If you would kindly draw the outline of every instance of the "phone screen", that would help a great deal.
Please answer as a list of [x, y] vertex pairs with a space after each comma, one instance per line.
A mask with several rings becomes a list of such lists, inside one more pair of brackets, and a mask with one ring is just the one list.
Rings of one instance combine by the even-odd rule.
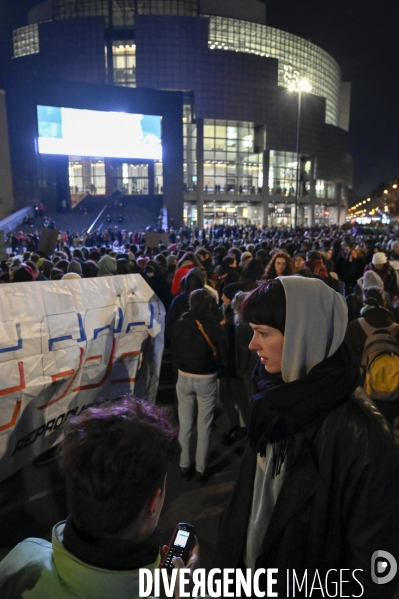
[[186, 544], [190, 534], [188, 531], [179, 529], [175, 540], [174, 545], [184, 548]]
[[170, 547], [166, 557], [164, 563], [163, 567], [167, 568], [170, 572], [173, 568], [172, 559], [175, 557], [180, 557], [184, 560], [187, 556], [191, 545], [190, 536], [191, 535], [195, 534], [195, 531], [191, 525], [181, 524], [177, 528], [175, 537]]

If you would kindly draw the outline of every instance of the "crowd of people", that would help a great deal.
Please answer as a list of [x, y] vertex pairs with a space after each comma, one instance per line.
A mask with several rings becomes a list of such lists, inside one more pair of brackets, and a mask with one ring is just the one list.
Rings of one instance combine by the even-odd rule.
[[[51, 557], [56, 552], [57, 561], [78, 559], [108, 572], [116, 566], [105, 550], [111, 546], [120, 560], [120, 569], [135, 573], [129, 582], [137, 587], [137, 569], [146, 565], [154, 569], [159, 563], [156, 525], [163, 502], [167, 462], [179, 441], [181, 476], [207, 483], [209, 446], [215, 408], [218, 398], [230, 423], [223, 442], [246, 444], [237, 482], [222, 520], [214, 565], [223, 568], [273, 568], [324, 573], [333, 569], [360, 570], [345, 590], [359, 594], [359, 584], [368, 598], [393, 598], [396, 582], [377, 587], [370, 575], [370, 558], [380, 548], [399, 559], [399, 459], [394, 434], [399, 427], [399, 234], [394, 228], [367, 230], [360, 227], [284, 228], [221, 226], [202, 231], [186, 229], [168, 231], [169, 244], [147, 247], [144, 231], [123, 242], [86, 244], [77, 247], [61, 234], [58, 247], [50, 257], [28, 249], [1, 263], [0, 284], [135, 274], [140, 274], [165, 306], [165, 342], [173, 356], [179, 426], [175, 431], [166, 423], [162, 434], [158, 431], [163, 415], [155, 408], [127, 400], [115, 407], [93, 409], [68, 425], [63, 458], [72, 515], [55, 533], [53, 544], [41, 549], [37, 564], [46, 564], [54, 590], [59, 587]], [[7, 559], [11, 580], [21, 570], [18, 560], [32, 559], [32, 549], [27, 543]], [[126, 420], [134, 422], [142, 447], [129, 447]], [[73, 455], [79, 462], [85, 443], [90, 464], [74, 471]], [[152, 459], [162, 461], [151, 482], [144, 480]], [[131, 480], [141, 499], [131, 508], [127, 505]], [[108, 502], [113, 477], [127, 480]], [[107, 438], [107, 421], [110, 441], [94, 454], [93, 438]], [[280, 595], [289, 597], [288, 577], [278, 583]], [[115, 516], [103, 519], [96, 516], [110, 504]], [[195, 455], [191, 455], [193, 424], [198, 428]], [[198, 549], [195, 545], [189, 567], [198, 566]], [[135, 455], [147, 455], [148, 465], [135, 464]], [[111, 592], [113, 575], [102, 575]], [[25, 584], [40, 585], [41, 576]], [[118, 466], [108, 468], [110, 455]], [[144, 438], [149, 430], [152, 448]], [[97, 550], [88, 559], [93, 542]], [[126, 474], [121, 466], [130, 462]]]

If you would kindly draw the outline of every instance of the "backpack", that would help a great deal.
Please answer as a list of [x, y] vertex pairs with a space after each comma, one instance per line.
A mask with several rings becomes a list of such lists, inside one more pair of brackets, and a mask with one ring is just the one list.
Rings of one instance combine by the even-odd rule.
[[396, 336], [399, 328], [399, 324], [393, 323], [389, 326], [384, 328], [374, 327], [368, 324], [364, 318], [360, 318], [358, 322], [367, 336], [363, 352], [361, 363], [361, 370], [363, 378], [362, 385], [367, 394], [374, 400], [387, 401], [394, 401], [399, 400], [399, 342]]

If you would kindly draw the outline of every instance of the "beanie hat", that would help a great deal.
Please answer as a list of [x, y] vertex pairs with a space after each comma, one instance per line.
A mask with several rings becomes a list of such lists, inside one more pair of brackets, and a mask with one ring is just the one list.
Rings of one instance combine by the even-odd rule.
[[144, 268], [149, 260], [150, 259], [146, 256], [140, 256], [136, 261], [139, 267]]
[[386, 263], [387, 261], [386, 254], [383, 252], [377, 252], [375, 253], [374, 254], [372, 260], [373, 265], [382, 265]]
[[241, 283], [235, 282], [237, 283], [231, 283], [227, 285], [223, 288], [223, 293], [221, 294], [225, 296], [225, 297], [231, 301], [235, 296], [238, 291], [244, 291], [244, 287]]
[[252, 252], [246, 251], [242, 253], [240, 257], [240, 261], [241, 263], [249, 259], [253, 259], [251, 258], [253, 257], [251, 253]]

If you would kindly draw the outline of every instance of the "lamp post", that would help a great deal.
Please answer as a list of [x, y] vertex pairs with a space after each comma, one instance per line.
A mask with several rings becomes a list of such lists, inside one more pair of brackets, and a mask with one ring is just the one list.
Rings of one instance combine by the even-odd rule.
[[302, 92], [310, 92], [312, 88], [307, 79], [302, 79], [294, 83], [290, 83], [288, 87], [290, 91], [298, 92], [298, 101], [297, 122], [296, 145], [296, 180], [295, 203], [295, 228], [297, 227], [298, 221], [299, 188], [300, 176], [299, 146], [300, 136], [301, 103], [302, 97]]

